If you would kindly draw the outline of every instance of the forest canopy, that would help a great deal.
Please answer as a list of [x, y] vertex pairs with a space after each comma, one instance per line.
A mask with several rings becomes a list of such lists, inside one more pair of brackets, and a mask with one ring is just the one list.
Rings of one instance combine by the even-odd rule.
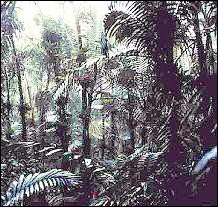
[[1, 206], [8, 206], [137, 206], [176, 206], [200, 205], [217, 206], [217, 1], [211, 1], [1, 1]]

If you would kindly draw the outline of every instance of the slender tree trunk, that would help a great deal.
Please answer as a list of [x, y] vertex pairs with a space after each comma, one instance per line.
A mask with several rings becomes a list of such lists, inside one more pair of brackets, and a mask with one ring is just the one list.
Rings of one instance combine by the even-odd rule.
[[10, 119], [11, 109], [10, 94], [10, 81], [8, 77], [8, 75], [6, 70], [6, 68], [4, 72], [5, 72], [6, 85], [7, 95], [7, 100], [6, 104], [7, 112], [6, 120], [7, 132], [6, 136], [9, 140], [11, 137], [11, 123]]
[[[91, 142], [89, 136], [89, 127], [91, 112], [91, 107], [93, 100], [93, 94], [97, 76], [97, 65], [95, 62], [94, 67], [94, 80], [90, 79], [90, 81], [85, 81], [81, 83], [82, 89], [82, 111], [83, 131], [83, 145], [82, 143], [83, 151], [83, 156], [86, 160], [91, 158], [91, 152], [90, 154], [91, 148]], [[81, 170], [82, 177], [83, 183], [83, 188], [82, 190], [84, 194], [84, 202], [82, 205], [88, 206], [90, 203], [91, 188], [90, 183], [90, 169], [82, 165]], [[90, 88], [89, 92], [87, 91], [88, 87]]]
[[132, 95], [130, 89], [128, 89], [128, 97], [129, 113], [129, 126], [130, 134], [132, 148], [131, 151], [132, 154], [135, 150], [135, 136], [133, 124], [133, 115], [132, 100]]
[[83, 155], [86, 157], [90, 157], [90, 143], [88, 130], [89, 128], [88, 124], [89, 125], [88, 109], [87, 98], [87, 87], [86, 83], [83, 83], [82, 86], [82, 107], [83, 123]]
[[[58, 99], [57, 103], [58, 107], [58, 114], [60, 123], [58, 127], [57, 132], [58, 136], [61, 141], [62, 147], [64, 153], [68, 152], [68, 147], [71, 136], [68, 131], [70, 126], [68, 115], [66, 111], [67, 105], [67, 98], [64, 96], [60, 96]], [[66, 171], [69, 171], [70, 165], [70, 160], [63, 156], [61, 164], [61, 168]], [[72, 196], [72, 192], [70, 191], [68, 191], [67, 186], [63, 188], [63, 197], [68, 197]], [[66, 206], [72, 205], [72, 203], [68, 201], [64, 200], [63, 201], [63, 205]]]
[[44, 105], [46, 94], [45, 95], [46, 91], [42, 91], [40, 94], [41, 98], [40, 96], [40, 125], [42, 125], [42, 127], [40, 129], [40, 134], [41, 140], [44, 144], [44, 138], [46, 134], [45, 132], [46, 128], [46, 118], [45, 113], [46, 115], [45, 107], [45, 103]]
[[[87, 83], [82, 83], [82, 112], [83, 130], [83, 145], [82, 143], [83, 151], [83, 156], [85, 159], [89, 158], [90, 160], [90, 147], [89, 130], [89, 123], [90, 113], [88, 110], [89, 102], [88, 104], [87, 93]], [[80, 205], [88, 206], [90, 202], [90, 185], [89, 180], [90, 176], [88, 174], [89, 169], [84, 165], [86, 164], [81, 164], [81, 176], [83, 181], [83, 185], [82, 192], [84, 193], [83, 198], [83, 203]]]
[[7, 138], [9, 138], [10, 140], [11, 136], [11, 123], [10, 119], [11, 109], [10, 94], [9, 87], [9, 83], [6, 85], [8, 85], [7, 88], [7, 136], [6, 134]]
[[45, 91], [48, 91], [49, 86], [51, 77], [51, 69], [49, 64], [45, 67], [47, 67], [47, 80], [46, 87]]
[[79, 45], [79, 49], [82, 49], [82, 42], [81, 31], [81, 27], [79, 21], [79, 20], [78, 18], [76, 23], [77, 25], [78, 39]]
[[196, 38], [196, 43], [198, 56], [198, 60], [200, 68], [200, 72], [202, 73], [206, 73], [207, 72], [206, 69], [206, 56], [204, 51], [204, 47], [201, 34], [200, 29], [200, 25], [199, 21], [198, 12], [197, 10], [193, 9], [193, 14], [194, 30]]
[[215, 60], [213, 52], [212, 41], [212, 39], [209, 31], [205, 31], [207, 32], [206, 45], [206, 49], [207, 53], [206, 58], [206, 63], [208, 74], [211, 75], [215, 74]]
[[[115, 121], [116, 123], [115, 116], [114, 106], [113, 104], [113, 108], [111, 112], [111, 157], [114, 158], [115, 156], [115, 141], [117, 136], [116, 129], [116, 125]], [[114, 87], [114, 82], [112, 79], [112, 95], [113, 97]]]
[[[93, 100], [93, 96], [94, 88], [96, 82], [97, 76], [97, 65], [95, 62], [94, 67], [94, 80], [90, 80], [92, 81], [88, 83], [82, 83], [82, 105], [83, 123], [83, 153], [85, 157], [90, 158], [91, 154], [90, 155], [91, 145], [91, 141], [89, 137], [89, 127], [91, 115], [91, 108]], [[90, 87], [89, 93], [87, 90], [87, 88]]]
[[112, 148], [111, 153], [112, 157], [114, 157], [115, 153], [115, 146], [116, 134], [116, 130], [115, 117], [115, 113], [113, 110], [111, 113], [111, 150]]
[[34, 110], [33, 102], [31, 94], [31, 92], [28, 80], [27, 81], [27, 77], [26, 76], [27, 89], [29, 98], [29, 102], [31, 110], [31, 117], [32, 115], [31, 120], [32, 118], [31, 123], [34, 128], [35, 127], [35, 123]]
[[18, 84], [20, 99], [20, 111], [22, 127], [22, 138], [25, 142], [27, 140], [27, 136], [26, 119], [26, 111], [24, 101], [24, 99], [22, 85], [22, 81], [20, 69], [19, 64], [18, 58], [16, 53], [13, 37], [12, 35], [11, 40], [13, 51], [13, 52], [16, 62], [17, 75], [18, 79]]
[[[133, 100], [132, 96], [131, 92], [132, 92], [130, 88], [128, 88], [128, 98], [129, 112], [129, 116], [128, 125], [130, 133], [131, 145], [131, 149], [129, 153], [134, 153], [135, 149], [135, 136], [133, 124], [133, 113], [132, 98]], [[130, 181], [132, 185], [133, 185], [135, 181], [135, 176], [134, 178], [135, 172], [135, 166], [133, 161], [132, 163], [131, 161], [129, 170], [130, 176]]]
[[[82, 42], [81, 31], [81, 27], [79, 21], [79, 19], [77, 19], [76, 23], [78, 36], [79, 48], [79, 53], [78, 54], [80, 58], [82, 54]], [[78, 66], [81, 67], [82, 66], [82, 62], [79, 57], [79, 62]]]
[[103, 110], [102, 113], [102, 140], [101, 147], [102, 151], [101, 154], [101, 158], [104, 159], [104, 155], [105, 145], [105, 118]]

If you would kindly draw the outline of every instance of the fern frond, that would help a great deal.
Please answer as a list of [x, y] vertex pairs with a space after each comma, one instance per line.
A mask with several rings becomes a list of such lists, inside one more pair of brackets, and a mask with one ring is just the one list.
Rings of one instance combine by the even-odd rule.
[[80, 177], [67, 171], [64, 171], [60, 169], [53, 169], [49, 171], [42, 173], [29, 174], [28, 176], [20, 175], [19, 179], [12, 182], [9, 188], [4, 197], [4, 205], [2, 206], [7, 206], [16, 205], [19, 201], [23, 201], [24, 197], [24, 196], [29, 197], [35, 193], [37, 193], [44, 190], [49, 187], [64, 186], [75, 185], [79, 185], [80, 181]]

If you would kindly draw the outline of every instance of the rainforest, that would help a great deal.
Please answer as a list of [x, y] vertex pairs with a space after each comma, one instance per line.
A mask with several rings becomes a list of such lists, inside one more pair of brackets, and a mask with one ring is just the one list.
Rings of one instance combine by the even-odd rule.
[[1, 206], [217, 206], [217, 1], [1, 1]]

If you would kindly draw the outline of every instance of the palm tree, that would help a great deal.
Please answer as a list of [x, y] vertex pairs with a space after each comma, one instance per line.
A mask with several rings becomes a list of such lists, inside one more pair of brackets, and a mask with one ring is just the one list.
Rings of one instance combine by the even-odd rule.
[[[167, 158], [170, 174], [172, 174], [176, 167], [178, 163], [184, 159], [182, 155], [182, 146], [178, 135], [180, 103], [181, 95], [181, 82], [176, 65], [174, 63], [173, 48], [176, 40], [177, 20], [175, 13], [175, 7], [177, 4], [172, 2], [152, 1], [134, 1], [125, 5], [125, 12], [123, 11], [116, 10], [116, 3], [111, 5], [110, 9], [111, 9], [110, 13], [106, 16], [104, 23], [105, 23], [105, 29], [109, 31], [110, 35], [115, 35], [116, 39], [120, 42], [122, 41], [128, 45], [133, 45], [140, 51], [139, 55], [145, 56], [150, 59], [156, 71], [156, 78], [161, 87], [162, 92], [168, 95], [173, 104], [173, 107], [169, 124], [171, 135], [169, 141], [169, 149], [167, 154]], [[172, 185], [169, 182], [169, 189], [172, 189]]]
[[1, 21], [5, 26], [4, 31], [3, 31], [5, 35], [10, 43], [12, 47], [12, 53], [15, 59], [15, 65], [18, 81], [18, 86], [20, 98], [20, 104], [19, 109], [21, 118], [22, 128], [22, 138], [25, 142], [27, 139], [26, 116], [26, 112], [27, 108], [25, 103], [22, 85], [22, 76], [20, 66], [20, 64], [17, 51], [15, 47], [14, 34], [16, 29], [19, 28], [17, 24], [17, 19], [15, 19], [14, 12], [16, 2], [12, 2], [4, 1], [1, 5], [2, 14], [1, 15]]

